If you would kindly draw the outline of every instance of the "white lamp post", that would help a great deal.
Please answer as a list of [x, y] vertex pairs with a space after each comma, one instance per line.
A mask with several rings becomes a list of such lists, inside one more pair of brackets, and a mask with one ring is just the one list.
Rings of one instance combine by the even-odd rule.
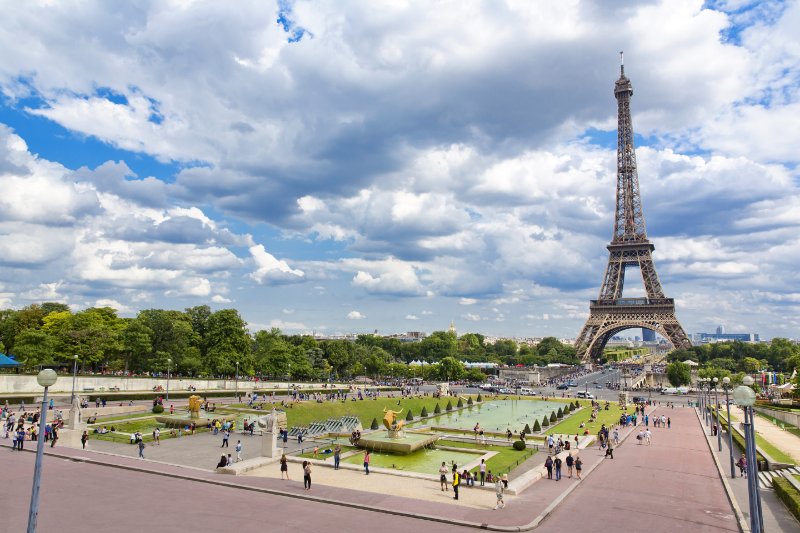
[[166, 395], [165, 399], [168, 403], [169, 399], [169, 388], [170, 382], [171, 362], [172, 362], [171, 358], [167, 358], [168, 368], [168, 375], [167, 380]]
[[75, 397], [76, 377], [77, 363], [79, 356], [76, 354], [72, 356], [74, 361], [73, 370], [72, 391], [70, 403], [71, 405], [74, 403]]
[[718, 444], [718, 451], [722, 452], [721, 435], [721, 428], [719, 412], [718, 389], [717, 385], [719, 380], [716, 376], [713, 379], [715, 397], [715, 407], [716, 411], [715, 424], [717, 428]]
[[726, 376], [723, 379], [723, 387], [725, 391], [725, 395], [727, 412], [728, 429], [729, 451], [731, 473], [731, 477], [735, 479], [735, 464], [733, 455], [732, 436], [732, 431], [730, 409], [729, 391], [730, 387], [730, 378]]
[[760, 495], [758, 491], [757, 460], [755, 440], [753, 426], [753, 414], [752, 407], [755, 402], [756, 396], [751, 387], [754, 381], [752, 377], [746, 375], [743, 379], [743, 385], [736, 388], [733, 393], [734, 399], [743, 410], [744, 416], [745, 449], [747, 464], [747, 474], [750, 515], [750, 528], [752, 533], [763, 533], [763, 521], [761, 511]]
[[29, 515], [27, 533], [35, 533], [37, 524], [39, 501], [39, 494], [44, 442], [47, 414], [47, 400], [48, 388], [54, 384], [57, 379], [57, 375], [55, 371], [51, 369], [43, 369], [37, 376], [37, 381], [40, 386], [44, 387], [44, 391], [41, 410], [41, 415], [39, 427], [39, 433], [31, 499], [29, 511]]
[[236, 364], [235, 385], [235, 395], [237, 399], [237, 403], [238, 401], [239, 396], [238, 389], [238, 384], [239, 362], [237, 361], [234, 363]]

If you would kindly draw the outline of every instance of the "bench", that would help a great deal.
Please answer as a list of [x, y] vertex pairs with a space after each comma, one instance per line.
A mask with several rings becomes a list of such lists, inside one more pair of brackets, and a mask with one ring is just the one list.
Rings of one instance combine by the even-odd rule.
[[94, 392], [95, 390], [95, 388], [91, 387], [85, 387], [81, 390], [83, 390], [83, 392]]

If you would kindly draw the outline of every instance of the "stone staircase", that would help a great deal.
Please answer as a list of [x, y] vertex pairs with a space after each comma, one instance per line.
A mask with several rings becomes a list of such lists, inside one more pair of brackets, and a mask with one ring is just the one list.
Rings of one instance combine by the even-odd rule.
[[293, 427], [289, 432], [289, 436], [294, 437], [301, 434], [305, 437], [312, 437], [323, 434], [334, 433], [349, 433], [361, 426], [360, 421], [357, 416], [347, 415], [340, 418], [333, 418], [323, 421], [315, 421], [304, 427], [302, 426]]
[[796, 475], [800, 475], [800, 468], [796, 466], [770, 471], [761, 471], [758, 473], [759, 483], [759, 488], [763, 490], [772, 490], [772, 479], [777, 476], [789, 478], [789, 476]]

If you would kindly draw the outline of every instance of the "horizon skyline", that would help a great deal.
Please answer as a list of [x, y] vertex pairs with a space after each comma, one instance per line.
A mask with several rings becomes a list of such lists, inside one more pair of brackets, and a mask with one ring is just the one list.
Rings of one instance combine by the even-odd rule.
[[[634, 92], [631, 105], [644, 213], [661, 281], [689, 335], [716, 329], [800, 339], [800, 174], [796, 117], [800, 107], [800, 2], [762, 3], [743, 0], [622, 2], [610, 7], [587, 0], [555, 5], [386, 3], [307, 1], [243, 2], [235, 11], [213, 2], [170, 2], [114, 6], [102, 2], [7, 5], [8, 28], [0, 42], [15, 53], [0, 59], [0, 308], [19, 308], [42, 301], [61, 301], [74, 309], [109, 306], [128, 318], [143, 309], [235, 308], [255, 331], [277, 327], [286, 332], [411, 332], [428, 322], [497, 337], [576, 337], [599, 290], [613, 229], [616, 174], [616, 104], [613, 93], [621, 49]], [[626, 287], [625, 298], [644, 295], [640, 280]], [[32, 36], [35, 46], [18, 46]]]

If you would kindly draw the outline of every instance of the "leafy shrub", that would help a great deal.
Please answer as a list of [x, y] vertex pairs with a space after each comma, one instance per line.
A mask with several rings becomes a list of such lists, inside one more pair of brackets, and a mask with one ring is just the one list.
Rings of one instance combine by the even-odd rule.
[[427, 417], [428, 415], [427, 409], [424, 405], [423, 407], [420, 414], [421, 417]]
[[520, 451], [525, 450], [526, 446], [525, 442], [521, 440], [517, 440], [512, 445], [514, 450]]
[[457, 407], [460, 408], [464, 407], [463, 401], [460, 397], [457, 403]]
[[562, 418], [564, 417], [564, 413], [562, 409], [563, 408], [559, 408], [559, 409], [556, 414], [556, 415], [558, 418]]
[[542, 422], [542, 427], [546, 427], [550, 425], [550, 423], [548, 419], [548, 417], [544, 416]]
[[449, 399], [445, 409], [449, 412], [450, 411], [453, 409], [452, 403]]
[[483, 394], [479, 393], [476, 399], [477, 402], [481, 402], [484, 400], [482, 399], [482, 395]]
[[412, 411], [409, 409], [406, 416], [406, 421], [413, 421], [414, 419], [414, 417]]
[[159, 404], [153, 405], [152, 412], [156, 414], [160, 414], [164, 412], [164, 408], [163, 405]]
[[369, 429], [376, 430], [380, 427], [376, 418], [373, 418], [372, 422]]
[[435, 406], [434, 410], [434, 414], [439, 414], [441, 413], [441, 409], [439, 404], [437, 403]]
[[537, 419], [534, 423], [533, 430], [535, 432], [540, 432], [541, 430], [541, 426], [538, 420]]
[[557, 416], [555, 412], [556, 411], [552, 411], [550, 417], [550, 422], [554, 422], [557, 420]]
[[524, 433], [527, 434], [531, 434], [531, 429], [529, 425], [529, 424], [526, 423], [524, 430]]
[[474, 403], [472, 397], [469, 397], [467, 403], [468, 406], [474, 405], [472, 404]]
[[789, 481], [783, 478], [777, 476], [772, 479], [772, 484], [776, 494], [794, 516], [800, 521], [800, 493], [793, 487]]

